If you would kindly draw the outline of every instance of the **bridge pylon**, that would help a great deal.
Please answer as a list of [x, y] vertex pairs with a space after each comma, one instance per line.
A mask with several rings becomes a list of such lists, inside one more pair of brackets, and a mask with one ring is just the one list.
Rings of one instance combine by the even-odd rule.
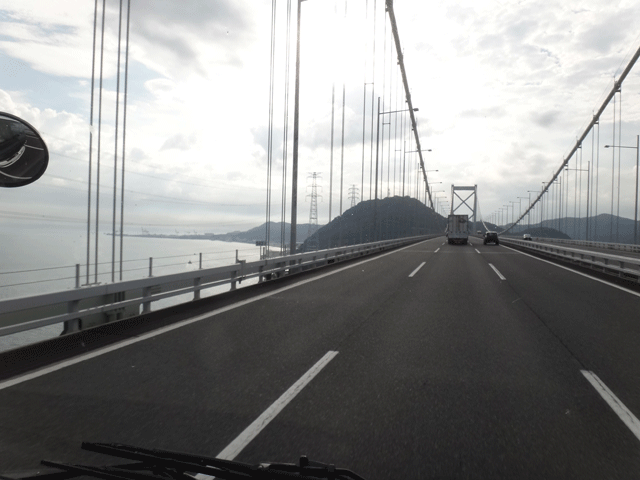
[[[454, 214], [457, 213], [462, 214], [466, 212], [457, 212], [462, 207], [466, 207], [469, 211], [469, 221], [473, 223], [472, 232], [477, 231], [477, 214], [476, 216], [477, 208], [477, 185], [471, 186], [456, 186], [452, 184], [451, 199], [451, 209], [450, 214]], [[466, 192], [461, 196], [456, 192]], [[459, 201], [456, 207], [456, 197]], [[473, 206], [469, 205], [473, 199]], [[463, 197], [466, 193], [465, 199]]]

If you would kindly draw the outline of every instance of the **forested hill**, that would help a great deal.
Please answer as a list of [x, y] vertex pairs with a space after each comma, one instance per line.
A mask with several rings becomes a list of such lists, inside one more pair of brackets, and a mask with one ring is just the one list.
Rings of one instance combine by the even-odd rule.
[[[351, 208], [320, 229], [310, 237], [306, 239], [302, 247], [302, 251], [331, 248], [337, 246], [364, 243], [379, 239], [385, 240], [409, 236], [439, 233], [444, 234], [447, 222], [446, 218], [438, 214], [414, 198], [396, 196], [378, 200], [376, 209], [374, 200], [364, 201]], [[374, 230], [374, 220], [376, 226]]]

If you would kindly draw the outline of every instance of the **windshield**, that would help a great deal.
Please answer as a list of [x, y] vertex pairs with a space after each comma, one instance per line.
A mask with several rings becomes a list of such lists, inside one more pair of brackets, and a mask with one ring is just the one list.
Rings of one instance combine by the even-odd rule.
[[555, 2], [322, 0], [93, 0], [0, 0], [0, 445], [0, 473], [37, 469], [40, 460], [107, 465], [100, 453], [79, 448], [83, 441], [123, 444], [244, 462], [299, 462], [300, 456], [349, 469], [366, 478], [634, 478], [640, 464], [639, 314], [640, 240], [638, 177], [640, 148], [637, 6], [634, 2]]

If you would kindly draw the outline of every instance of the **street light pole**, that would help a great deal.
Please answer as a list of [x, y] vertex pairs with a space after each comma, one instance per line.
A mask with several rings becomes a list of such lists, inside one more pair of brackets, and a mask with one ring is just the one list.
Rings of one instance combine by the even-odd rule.
[[[586, 220], [585, 239], [588, 240], [589, 224], [589, 181], [587, 187], [587, 191]], [[574, 171], [578, 172], [587, 171], [587, 179], [589, 179], [590, 161], [588, 161], [588, 169], [570, 169], [567, 165], [566, 171]], [[579, 199], [579, 203], [581, 206], [581, 195]], [[575, 219], [574, 224], [576, 223], [578, 219]], [[606, 145], [605, 148], [609, 148]]]
[[512, 228], [515, 227], [515, 203], [517, 202], [513, 201], [509, 201], [512, 205], [511, 204], [512, 212]]
[[[405, 151], [404, 150], [403, 157], [403, 184], [402, 195], [404, 198], [405, 194], [405, 180], [406, 160], [406, 154], [409, 153], [414, 153], [418, 152], [423, 151], [431, 152], [433, 150], [429, 149], [421, 149], [423, 150]], [[424, 173], [433, 172], [438, 172], [438, 170], [429, 170]], [[406, 149], [406, 140], [404, 143]], [[391, 112], [389, 113], [393, 113], [395, 112]]]
[[[640, 151], [640, 135], [636, 135], [636, 146], [612, 146], [619, 148], [629, 148], [636, 149], [636, 171], [635, 194], [634, 221], [634, 244], [638, 244], [638, 187], [639, 179], [638, 174]], [[605, 148], [611, 148], [611, 145], [605, 145], [604, 149]]]
[[301, 4], [303, 0], [298, 0], [297, 21], [297, 34], [296, 57], [295, 83], [294, 104], [293, 151], [292, 180], [291, 221], [290, 250], [291, 255], [296, 253], [296, 244], [297, 240], [296, 236], [297, 218], [297, 191], [298, 169], [299, 119], [299, 94], [300, 72], [300, 36], [301, 14]]
[[630, 147], [636, 149], [636, 168], [635, 191], [635, 195], [634, 218], [634, 244], [638, 245], [638, 188], [639, 178], [638, 174], [640, 151], [640, 135], [636, 135], [636, 147]]
[[[403, 171], [402, 175], [403, 179], [403, 183], [402, 196], [405, 196], [406, 160], [406, 153], [413, 153], [421, 151], [431, 151], [431, 149], [426, 149], [410, 151], [406, 151], [406, 141], [404, 141], [404, 146], [405, 150], [403, 154]], [[394, 113], [408, 112], [410, 109], [399, 110], [395, 111], [387, 112], [379, 112], [379, 104], [380, 98], [378, 98], [378, 129], [379, 127], [379, 119], [380, 115]], [[378, 147], [376, 147], [376, 166], [378, 159]], [[414, 108], [413, 111], [419, 111], [419, 108]]]
[[[379, 157], [379, 147], [380, 125], [380, 114], [381, 116], [380, 107], [380, 97], [378, 97], [377, 110], [377, 126], [376, 149], [376, 158], [375, 189], [375, 193], [374, 197], [377, 203], [378, 195], [378, 179]], [[375, 224], [375, 219], [374, 222]]]
[[[541, 192], [539, 191], [528, 191], [529, 197], [529, 208], [531, 207], [531, 203], [530, 194], [533, 193], [538, 194]], [[529, 230], [531, 227], [530, 222], [530, 218], [531, 212], [529, 212]], [[535, 215], [534, 217], [534, 222], [535, 220]]]

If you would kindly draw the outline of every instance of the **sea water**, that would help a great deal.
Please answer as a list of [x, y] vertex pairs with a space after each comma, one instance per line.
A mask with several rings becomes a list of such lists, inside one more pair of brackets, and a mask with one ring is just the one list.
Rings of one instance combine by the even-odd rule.
[[[120, 264], [119, 235], [115, 239], [115, 257], [113, 253], [113, 236], [100, 232], [98, 236], [98, 256], [96, 270], [95, 245], [95, 232], [90, 233], [89, 265], [87, 269], [87, 231], [78, 225], [23, 225], [19, 224], [0, 226], [0, 301], [5, 299], [31, 296], [76, 288], [76, 264], [80, 265], [80, 285], [112, 283], [112, 269], [114, 281], [119, 282], [121, 270], [123, 281], [148, 277], [150, 257], [153, 277], [199, 269], [202, 257], [202, 268], [212, 268], [236, 263], [236, 259], [254, 261], [260, 258], [260, 248], [246, 243], [225, 242], [202, 239], [191, 239], [123, 236], [122, 269]], [[0, 352], [6, 350], [60, 335], [63, 327], [61, 323], [24, 332], [0, 337]], [[193, 294], [185, 294], [152, 303], [153, 311], [193, 299]], [[204, 297], [230, 290], [228, 284], [201, 291]], [[242, 283], [242, 287], [254, 283], [257, 278]]]

